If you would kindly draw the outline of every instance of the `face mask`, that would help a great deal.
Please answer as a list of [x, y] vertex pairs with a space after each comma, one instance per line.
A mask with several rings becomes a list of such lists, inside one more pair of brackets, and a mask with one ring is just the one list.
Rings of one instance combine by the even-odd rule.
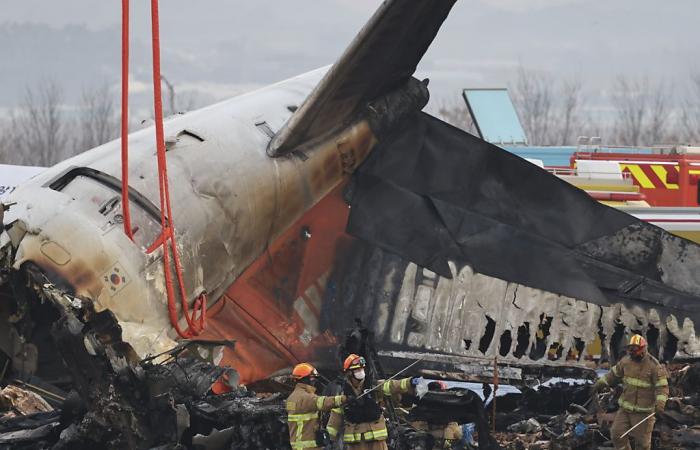
[[362, 368], [362, 370], [358, 370], [354, 372], [353, 373], [354, 378], [361, 381], [365, 379], [365, 372]]
[[638, 361], [642, 359], [644, 355], [644, 349], [642, 348], [636, 347], [632, 347], [628, 349], [628, 352], [633, 360]]

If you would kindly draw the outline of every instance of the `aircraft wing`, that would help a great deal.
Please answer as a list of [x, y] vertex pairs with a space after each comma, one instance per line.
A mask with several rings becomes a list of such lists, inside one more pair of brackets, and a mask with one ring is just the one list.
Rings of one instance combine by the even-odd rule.
[[700, 246], [596, 201], [585, 193], [519, 157], [423, 113], [411, 119], [390, 139], [382, 141], [356, 173], [348, 229], [351, 234], [449, 278], [455, 274], [450, 262], [470, 265], [475, 271], [504, 280], [606, 306], [620, 302], [659, 310], [662, 315], [673, 314], [680, 320], [686, 317], [700, 321]]
[[368, 102], [392, 91], [407, 82], [415, 70], [417, 65], [433, 40], [456, 0], [386, 0], [360, 32], [342, 56], [334, 65], [297, 111], [292, 116], [270, 143], [268, 150], [269, 156], [280, 156], [303, 144], [333, 133], [353, 120], [360, 109]]

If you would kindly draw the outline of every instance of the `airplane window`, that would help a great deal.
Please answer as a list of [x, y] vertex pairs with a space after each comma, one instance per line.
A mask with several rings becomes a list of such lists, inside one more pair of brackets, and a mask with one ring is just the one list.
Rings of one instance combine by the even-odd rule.
[[64, 194], [69, 195], [76, 200], [87, 201], [92, 205], [92, 209], [97, 209], [101, 207], [115, 194], [113, 190], [98, 182], [85, 176], [77, 176], [68, 183], [61, 190]]
[[[121, 194], [121, 184], [119, 180], [96, 170], [87, 168], [79, 168], [70, 171], [48, 186], [53, 189], [68, 195], [80, 202], [82, 206], [92, 211], [96, 211], [106, 218], [106, 226], [117, 226], [121, 227], [123, 222]], [[130, 188], [130, 211], [134, 242], [143, 248], [149, 247], [155, 240], [161, 231], [160, 218], [160, 213], [157, 207], [136, 191]]]

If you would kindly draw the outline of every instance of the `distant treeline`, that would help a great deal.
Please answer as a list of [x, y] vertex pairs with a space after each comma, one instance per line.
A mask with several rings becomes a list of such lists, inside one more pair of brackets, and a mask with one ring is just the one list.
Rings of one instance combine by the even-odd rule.
[[[686, 85], [672, 85], [663, 81], [654, 81], [647, 77], [631, 77], [619, 76], [612, 81], [609, 88], [610, 110], [595, 114], [590, 112], [584, 92], [585, 83], [581, 80], [562, 80], [520, 67], [514, 82], [508, 87], [530, 145], [576, 145], [578, 136], [600, 136], [606, 145], [647, 146], [666, 144], [700, 144], [700, 73], [689, 74]], [[461, 98], [456, 98], [441, 101], [436, 112], [442, 119], [469, 132], [475, 132], [465, 105]]]
[[[700, 73], [689, 74], [687, 83], [682, 86], [674, 86], [662, 81], [654, 81], [646, 77], [618, 77], [611, 82], [610, 89], [611, 110], [605, 113], [592, 114], [587, 106], [583, 80], [561, 80], [521, 67], [509, 89], [530, 145], [575, 145], [579, 136], [600, 136], [606, 145], [649, 146], [663, 144], [700, 144]], [[0, 163], [44, 166], [48, 166], [118, 137], [120, 128], [118, 92], [106, 85], [84, 90], [76, 106], [68, 107], [62, 87], [52, 79], [26, 88], [21, 104], [12, 110], [7, 118], [0, 120]], [[457, 95], [442, 101], [434, 113], [445, 121], [473, 133], [474, 128], [463, 100]], [[198, 103], [194, 95], [177, 97], [175, 86], [163, 78], [165, 115], [193, 109]]]
[[[61, 85], [53, 80], [45, 80], [35, 86], [27, 86], [20, 104], [11, 110], [8, 117], [0, 120], [0, 164], [9, 164], [43, 166], [50, 166], [65, 159], [110, 141], [118, 137], [120, 132], [120, 117], [119, 92], [107, 84], [92, 88], [85, 88], [76, 106], [66, 106], [76, 102], [68, 103]], [[164, 111], [165, 116], [193, 109], [198, 103], [196, 96], [189, 92], [182, 98], [178, 98], [175, 87], [163, 77]], [[142, 123], [130, 122], [130, 129], [139, 127]]]

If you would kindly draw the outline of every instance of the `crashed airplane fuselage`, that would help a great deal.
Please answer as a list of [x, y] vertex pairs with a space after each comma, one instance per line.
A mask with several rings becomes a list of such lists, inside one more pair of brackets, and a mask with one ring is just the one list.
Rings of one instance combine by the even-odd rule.
[[[271, 136], [291, 116], [290, 107], [299, 106], [324, 72], [317, 71], [205, 109], [170, 119], [165, 123], [172, 203], [188, 295], [192, 299], [204, 290], [215, 300], [265, 248], [306, 210], [322, 198], [362, 161], [375, 142], [366, 121], [359, 121], [329, 140], [286, 157], [272, 158], [265, 152]], [[130, 200], [134, 241], [124, 234], [121, 202], [119, 141], [114, 141], [56, 165], [19, 187], [9, 200], [16, 203], [6, 215], [7, 230], [3, 235], [5, 249], [13, 248], [12, 266], [16, 271], [26, 264], [37, 265], [53, 279], [60, 279], [78, 295], [94, 299], [101, 308], [112, 310], [120, 320], [126, 338], [142, 356], [172, 347], [175, 336], [166, 313], [162, 251], [146, 252], [160, 234], [160, 217], [154, 148], [154, 132], [152, 128], [129, 135], [131, 169]]]
[[[245, 382], [260, 379], [304, 359], [335, 365], [337, 338], [360, 317], [373, 329], [379, 340], [396, 358], [424, 358], [440, 369], [495, 356], [508, 363], [567, 364], [572, 349], [577, 363], [584, 355], [587, 344], [601, 337], [606, 347], [626, 332], [657, 330], [666, 356], [700, 357], [694, 329], [700, 293], [698, 245], [669, 239], [654, 227], [609, 214], [590, 199], [526, 162], [504, 157], [494, 162], [476, 158], [464, 177], [445, 177], [452, 187], [425, 187], [428, 180], [438, 180], [449, 171], [420, 152], [444, 152], [445, 162], [465, 163], [453, 155], [501, 151], [442, 123], [425, 128], [430, 119], [418, 114], [427, 101], [427, 85], [410, 77], [455, 1], [386, 1], [331, 70], [313, 72], [201, 110], [168, 119], [164, 125], [173, 213], [189, 303], [203, 291], [208, 293], [207, 325], [200, 338], [237, 340], [217, 361], [237, 368]], [[130, 135], [130, 198], [134, 241], [123, 234], [119, 141], [109, 143], [61, 163], [20, 186], [6, 201], [17, 203], [6, 213], [0, 243], [4, 302], [17, 302], [27, 277], [41, 276], [70, 293], [93, 300], [97, 310], [111, 309], [120, 323], [124, 338], [142, 358], [171, 348], [177, 338], [167, 312], [162, 248], [148, 252], [161, 231], [154, 131], [151, 127]], [[3, 346], [15, 365], [34, 371], [42, 360], [30, 326], [21, 326], [23, 307], [5, 307]], [[520, 276], [497, 266], [509, 266], [508, 248], [521, 244], [537, 267], [556, 267], [566, 254], [568, 271], [549, 276]], [[547, 184], [545, 206], [500, 201], [519, 190], [505, 179], [515, 173], [524, 174], [528, 183]], [[577, 214], [594, 214], [603, 226], [599, 234], [576, 228]], [[486, 236], [488, 228], [505, 230], [501, 237], [474, 248], [468, 234]], [[541, 227], [531, 214], [567, 217], [567, 226]], [[411, 141], [418, 147], [401, 160], [407, 128], [423, 131]], [[352, 175], [369, 156], [376, 158], [364, 173]], [[392, 170], [413, 181], [393, 180], [386, 191]], [[556, 210], [545, 208], [550, 199]], [[522, 207], [527, 214], [511, 213]], [[566, 289], [557, 287], [558, 276]], [[547, 357], [552, 346], [556, 357]]]
[[[195, 112], [168, 118], [165, 125], [170, 190], [188, 301], [205, 291], [214, 305], [253, 261], [263, 259], [278, 237], [308, 210], [349, 177], [377, 142], [369, 123], [370, 117], [377, 125], [400, 120], [401, 116], [423, 107], [427, 101], [427, 89], [409, 76], [454, 2], [436, 7], [429, 2], [407, 8], [405, 2], [387, 2], [358, 36], [341, 61], [328, 71], [318, 70]], [[162, 249], [148, 252], [161, 233], [158, 184], [153, 127], [130, 134], [130, 199], [134, 240], [128, 239], [122, 228], [120, 141], [114, 141], [60, 163], [18, 187], [6, 203], [15, 203], [5, 216], [0, 245], [4, 267], [3, 280], [9, 298], [13, 295], [12, 285], [27, 284], [12, 275], [32, 268], [73, 294], [93, 299], [98, 309], [110, 309], [119, 320], [125, 338], [141, 356], [158, 353], [173, 346], [176, 335], [167, 315]], [[378, 79], [368, 78], [374, 70], [361, 68], [379, 56], [372, 47], [391, 27], [409, 31], [418, 27], [427, 28], [423, 35], [390, 61], [397, 70]], [[38, 354], [20, 347], [31, 344], [7, 331], [7, 354]], [[370, 101], [385, 102], [369, 112]], [[353, 77], [356, 71], [366, 72], [365, 76]], [[391, 38], [383, 46], [392, 46]]]

